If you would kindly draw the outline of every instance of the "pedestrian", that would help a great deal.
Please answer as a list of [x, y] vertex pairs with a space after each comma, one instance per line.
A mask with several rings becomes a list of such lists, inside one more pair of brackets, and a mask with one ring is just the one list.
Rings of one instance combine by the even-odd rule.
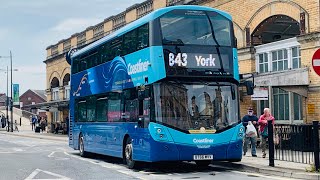
[[15, 126], [15, 131], [18, 131], [19, 133], [17, 122], [17, 121], [16, 119], [14, 124]]
[[274, 120], [275, 120], [273, 116], [271, 115], [270, 110], [269, 108], [265, 108], [264, 111], [264, 112], [260, 117], [258, 121], [258, 122], [260, 126], [259, 130], [260, 134], [261, 142], [262, 153], [263, 153], [262, 157], [265, 158], [266, 156], [266, 141], [268, 137], [268, 121], [272, 121], [273, 126], [274, 124]]
[[45, 131], [45, 125], [46, 127], [45, 122], [45, 120], [43, 118], [40, 123], [41, 129], [43, 134], [43, 131]]
[[32, 116], [32, 121], [31, 119], [32, 123], [32, 132], [35, 128], [37, 120], [35, 116]]
[[[249, 107], [247, 113], [242, 119], [242, 123], [245, 128], [245, 131], [246, 133], [244, 137], [243, 152], [243, 153], [245, 157], [248, 147], [248, 143], [251, 142], [251, 154], [253, 157], [257, 157], [256, 152], [257, 137], [257, 133], [256, 128], [258, 124], [258, 120], [257, 116], [254, 115], [254, 111], [253, 108]], [[247, 131], [249, 130], [248, 127], [248, 123], [250, 123], [249, 126], [250, 126], [254, 127], [250, 129], [254, 129], [251, 131]]]

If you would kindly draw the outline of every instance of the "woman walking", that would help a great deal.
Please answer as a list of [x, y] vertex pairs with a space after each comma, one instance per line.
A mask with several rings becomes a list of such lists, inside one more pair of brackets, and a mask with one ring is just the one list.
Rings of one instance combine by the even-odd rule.
[[264, 159], [266, 156], [266, 141], [268, 137], [268, 121], [272, 121], [273, 126], [274, 124], [274, 120], [275, 120], [273, 116], [271, 115], [269, 107], [264, 109], [264, 114], [261, 115], [258, 121], [258, 123], [260, 126], [259, 130], [261, 139], [261, 146], [263, 155], [262, 156]]

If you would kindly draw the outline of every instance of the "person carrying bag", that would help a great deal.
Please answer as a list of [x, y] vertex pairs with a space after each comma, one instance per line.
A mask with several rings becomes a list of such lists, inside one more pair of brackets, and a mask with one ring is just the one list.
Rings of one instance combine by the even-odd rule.
[[274, 117], [271, 115], [269, 107], [264, 109], [264, 114], [260, 116], [260, 117], [258, 121], [259, 126], [260, 124], [259, 132], [261, 136], [261, 146], [263, 155], [262, 156], [264, 159], [266, 156], [266, 141], [268, 137], [268, 121], [272, 121], [273, 126], [274, 124]]
[[243, 155], [245, 156], [247, 151], [249, 142], [251, 143], [251, 154], [253, 157], [257, 157], [256, 152], [257, 134], [256, 128], [255, 125], [257, 125], [258, 119], [253, 113], [254, 112], [252, 108], [250, 106], [248, 109], [248, 114], [243, 117], [242, 119], [242, 123], [246, 130], [245, 129], [245, 134], [243, 148]]

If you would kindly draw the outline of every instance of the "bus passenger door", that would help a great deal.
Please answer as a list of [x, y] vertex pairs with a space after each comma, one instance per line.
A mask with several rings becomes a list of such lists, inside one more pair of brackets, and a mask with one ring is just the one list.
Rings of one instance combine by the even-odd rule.
[[149, 159], [148, 155], [150, 150], [150, 136], [148, 132], [148, 127], [150, 120], [150, 99], [149, 95], [147, 98], [146, 95], [143, 99], [139, 97], [139, 116], [137, 125], [135, 129], [136, 133], [136, 137], [137, 137], [134, 143], [136, 148], [133, 150], [135, 150], [134, 159], [145, 160], [145, 159]]

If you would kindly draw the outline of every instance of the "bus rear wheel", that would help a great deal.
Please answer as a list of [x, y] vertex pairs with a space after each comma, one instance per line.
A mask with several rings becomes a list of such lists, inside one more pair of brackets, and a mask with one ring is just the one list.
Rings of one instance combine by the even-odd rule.
[[132, 159], [133, 153], [132, 141], [130, 137], [128, 137], [125, 144], [124, 153], [124, 161], [128, 168], [133, 169], [135, 166], [136, 162]]
[[82, 157], [86, 157], [87, 155], [87, 153], [84, 148], [84, 139], [82, 135], [80, 135], [79, 140], [79, 148], [80, 156]]
[[206, 161], [208, 160], [202, 160], [198, 161], [195, 161], [195, 163], [196, 163], [198, 167], [204, 168], [209, 166], [211, 163], [211, 161], [210, 160]]

